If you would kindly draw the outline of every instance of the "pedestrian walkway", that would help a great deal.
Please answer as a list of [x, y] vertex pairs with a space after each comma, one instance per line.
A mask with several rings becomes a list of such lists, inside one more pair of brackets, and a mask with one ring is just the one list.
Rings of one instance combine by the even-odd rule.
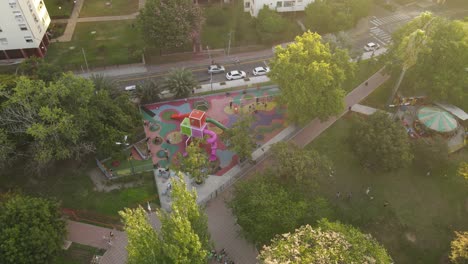
[[68, 22], [64, 32], [63, 35], [55, 39], [51, 40], [53, 42], [66, 42], [71, 41], [72, 37], [73, 36], [79, 14], [84, 3], [84, 0], [79, 0], [74, 6], [72, 13]]

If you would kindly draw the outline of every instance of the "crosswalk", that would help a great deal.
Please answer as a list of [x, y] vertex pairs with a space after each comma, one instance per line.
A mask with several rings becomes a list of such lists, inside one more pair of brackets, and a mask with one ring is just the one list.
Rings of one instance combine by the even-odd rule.
[[376, 39], [376, 40], [381, 43], [379, 44], [386, 45], [390, 44], [391, 40], [391, 35], [378, 27], [373, 27], [371, 28], [370, 29], [370, 35]]
[[411, 16], [404, 14], [397, 14], [389, 16], [378, 18], [374, 16], [372, 18], [370, 21], [371, 24], [375, 26], [379, 26], [383, 25], [388, 24], [399, 22], [403, 22], [411, 20], [412, 18]]

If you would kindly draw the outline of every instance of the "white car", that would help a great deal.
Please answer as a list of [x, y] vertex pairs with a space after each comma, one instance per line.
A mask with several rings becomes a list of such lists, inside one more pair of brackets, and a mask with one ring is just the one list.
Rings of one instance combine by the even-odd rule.
[[235, 71], [231, 71], [226, 74], [226, 79], [228, 80], [232, 80], [241, 79], [246, 77], [246, 73], [243, 71], [233, 70]]
[[132, 91], [136, 90], [136, 85], [129, 85], [131, 86], [126, 86], [125, 89], [125, 91]]
[[257, 67], [252, 71], [253, 75], [257, 76], [258, 75], [265, 75], [270, 71], [269, 67]]
[[223, 66], [219, 65], [210, 65], [208, 68], [208, 73], [223, 73], [225, 72], [225, 68]]
[[364, 50], [367, 51], [374, 51], [379, 49], [380, 47], [380, 45], [372, 42], [367, 43], [364, 47]]

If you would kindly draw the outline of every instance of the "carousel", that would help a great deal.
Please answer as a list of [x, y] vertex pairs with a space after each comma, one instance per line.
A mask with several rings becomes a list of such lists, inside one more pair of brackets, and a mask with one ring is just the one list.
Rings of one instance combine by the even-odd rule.
[[431, 134], [434, 133], [441, 134], [447, 136], [451, 136], [457, 133], [458, 125], [457, 120], [449, 113], [445, 111], [440, 108], [432, 106], [426, 106], [420, 108], [417, 112], [417, 119], [414, 125], [416, 130], [419, 134], [423, 134], [427, 133]]

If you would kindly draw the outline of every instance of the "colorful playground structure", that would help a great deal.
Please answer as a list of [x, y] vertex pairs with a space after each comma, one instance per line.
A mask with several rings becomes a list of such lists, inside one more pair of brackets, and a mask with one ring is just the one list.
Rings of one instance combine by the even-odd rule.
[[[226, 127], [214, 119], [208, 118], [205, 111], [194, 109], [190, 113], [180, 114], [175, 114], [171, 115], [171, 119], [173, 119], [181, 121], [180, 128], [181, 134], [186, 136], [185, 143], [186, 148], [190, 142], [192, 137], [197, 138], [204, 138], [205, 135], [208, 135], [207, 143], [211, 145], [211, 150], [209, 160], [214, 162], [217, 158], [217, 143], [218, 137], [216, 133], [211, 130], [207, 129], [207, 122], [215, 125], [223, 130], [227, 129]], [[188, 154], [184, 151], [183, 155], [185, 156]]]

